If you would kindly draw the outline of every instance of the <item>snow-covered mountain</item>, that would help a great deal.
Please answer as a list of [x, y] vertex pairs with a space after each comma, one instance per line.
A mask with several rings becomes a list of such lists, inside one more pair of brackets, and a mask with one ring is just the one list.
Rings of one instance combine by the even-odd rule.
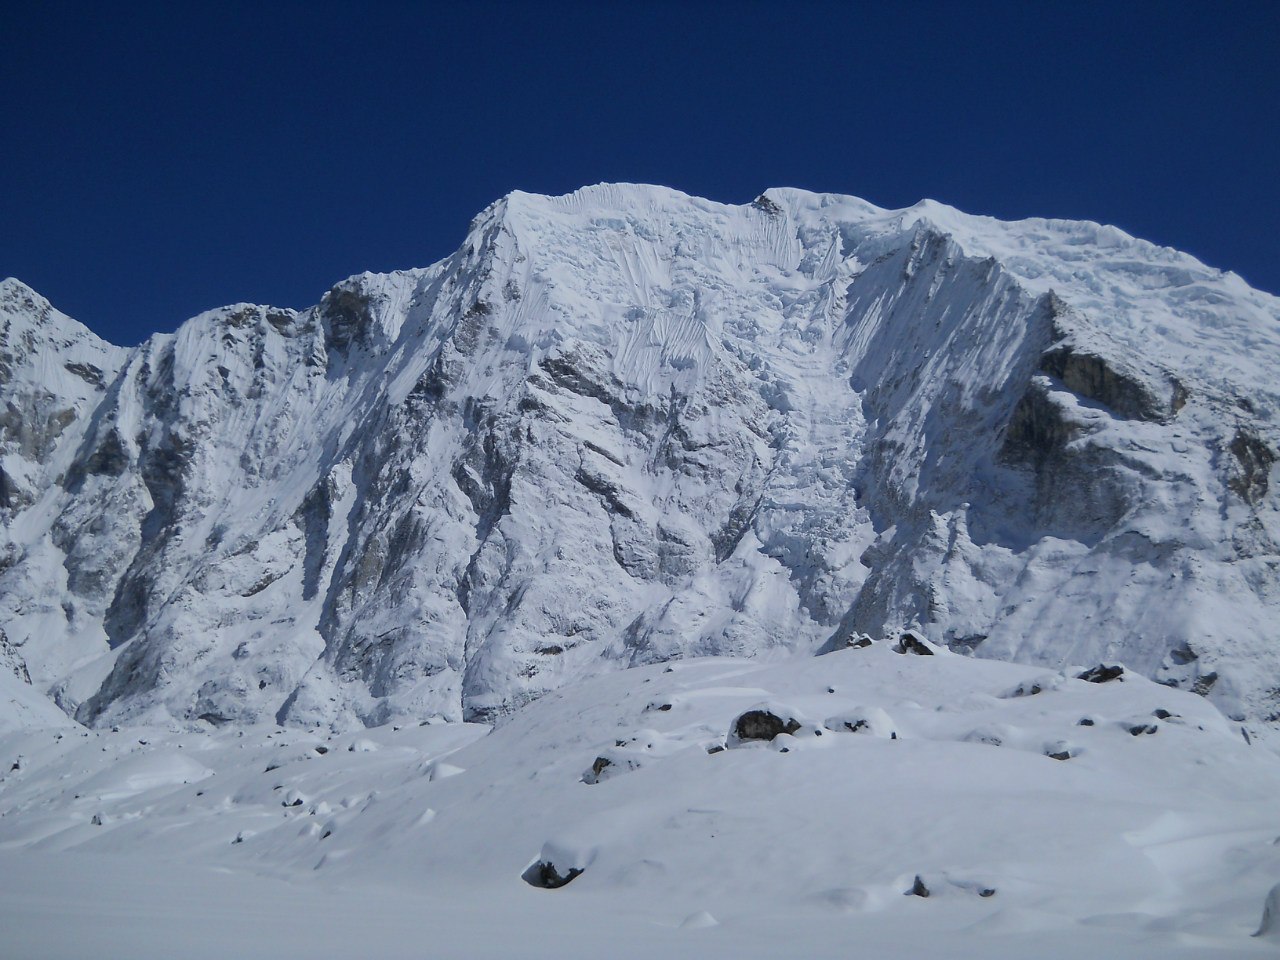
[[305, 312], [242, 304], [208, 312], [129, 351], [105, 343], [16, 280], [0, 283], [0, 664], [89, 725], [177, 720], [354, 728], [408, 717], [490, 720], [573, 680], [619, 667], [699, 655], [768, 657], [841, 648], [858, 634], [893, 637], [905, 629], [958, 651], [1055, 667], [1115, 660], [1158, 680], [1208, 695], [1227, 714], [1261, 728], [1280, 719], [1280, 501], [1273, 479], [1280, 442], [1280, 301], [1185, 255], [1088, 222], [988, 220], [930, 202], [893, 212], [850, 198], [771, 189], [746, 206], [726, 206], [656, 187], [605, 184], [556, 199], [514, 192], [477, 216], [459, 252], [427, 269], [349, 278]]

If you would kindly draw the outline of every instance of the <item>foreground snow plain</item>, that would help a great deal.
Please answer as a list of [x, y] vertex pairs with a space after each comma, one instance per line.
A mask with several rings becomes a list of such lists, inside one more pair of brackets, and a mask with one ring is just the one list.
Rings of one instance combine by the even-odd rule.
[[[1104, 683], [946, 652], [912, 656], [887, 641], [821, 656], [767, 663], [714, 657], [634, 668], [563, 688], [489, 727], [472, 724], [391, 725], [332, 736], [271, 726], [201, 733], [175, 726], [86, 730], [7, 684], [0, 701], [0, 920], [6, 957], [717, 957], [1239, 957], [1275, 955], [1276, 939], [1255, 937], [1267, 892], [1280, 878], [1280, 760], [1267, 746], [1252, 744], [1205, 699], [1132, 675]], [[771, 713], [793, 731], [768, 741], [742, 741], [736, 719], [753, 710]], [[556, 890], [527, 884], [539, 862], [575, 879]]]

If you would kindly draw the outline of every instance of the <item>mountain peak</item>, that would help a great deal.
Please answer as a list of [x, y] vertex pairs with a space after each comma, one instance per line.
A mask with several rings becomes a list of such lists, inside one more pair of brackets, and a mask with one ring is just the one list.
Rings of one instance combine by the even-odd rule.
[[[214, 724], [266, 721], [344, 728], [402, 717], [493, 720], [566, 683], [608, 669], [707, 653], [773, 657], [841, 648], [864, 633], [1056, 667], [1122, 658], [1131, 670], [1210, 695], [1225, 711], [1262, 723], [1280, 667], [1273, 643], [1280, 447], [1279, 302], [1185, 256], [1092, 223], [977, 218], [931, 200], [893, 211], [850, 197], [777, 187], [735, 206], [645, 184], [596, 184], [556, 198], [514, 191], [479, 214], [457, 253], [426, 269], [349, 277], [301, 313], [241, 304], [208, 313], [129, 352], [107, 347], [89, 335], [31, 338], [3, 389], [0, 453], [13, 564], [0, 567], [0, 620], [33, 680], [88, 723], [138, 719]], [[16, 281], [5, 282], [2, 303], [28, 327], [52, 308]]]
[[43, 300], [38, 293], [22, 281], [14, 277], [7, 277], [0, 280], [0, 300], [22, 299]]
[[34, 359], [43, 350], [71, 350], [120, 359], [125, 351], [104, 341], [82, 324], [55, 309], [48, 299], [20, 280], [11, 277], [0, 280], [0, 352], [8, 355], [10, 364]]

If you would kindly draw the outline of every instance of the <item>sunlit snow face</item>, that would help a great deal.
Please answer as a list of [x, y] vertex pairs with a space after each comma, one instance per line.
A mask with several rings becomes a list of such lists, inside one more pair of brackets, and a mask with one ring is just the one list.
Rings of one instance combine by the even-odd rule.
[[854, 632], [885, 636], [907, 626], [939, 646], [1046, 665], [1119, 659], [1141, 674], [1203, 691], [1232, 716], [1269, 717], [1277, 653], [1261, 641], [1274, 618], [1270, 572], [1257, 566], [1273, 539], [1274, 489], [1276, 301], [1179, 254], [1092, 224], [978, 219], [930, 201], [892, 212], [849, 198], [770, 189], [753, 204], [727, 207], [656, 187], [603, 185], [557, 199], [514, 193], [482, 213], [456, 255], [429, 268], [347, 279], [302, 313], [241, 304], [211, 311], [129, 352], [108, 346], [13, 281], [0, 299], [22, 349], [6, 347], [8, 419], [3, 467], [13, 561], [0, 584], [5, 633], [35, 683], [86, 722], [153, 721], [355, 727], [401, 718], [496, 719], [571, 681], [609, 669], [701, 654], [777, 656], [832, 648]]
[[[552, 957], [584, 929], [627, 939], [622, 954], [773, 956], [782, 938], [809, 956], [842, 956], [852, 936], [884, 946], [973, 944], [986, 957], [1024, 956], [1029, 935], [1053, 958], [1122, 943], [1128, 956], [1201, 956], [1207, 945], [1227, 955], [1248, 950], [1276, 861], [1274, 800], [1280, 769], [1273, 753], [1251, 746], [1205, 700], [1126, 673], [1104, 681], [950, 654], [912, 655], [890, 640], [770, 665], [724, 658], [629, 669], [566, 688], [512, 715], [496, 729], [470, 724], [389, 725], [342, 736], [272, 726], [210, 731], [122, 727], [117, 732], [39, 726], [0, 735], [0, 756], [22, 759], [0, 782], [0, 911], [10, 943], [66, 953], [90, 936], [111, 954], [158, 957], [187, 928], [221, 951], [256, 957], [292, 939], [326, 954], [373, 943], [397, 956], [405, 943]], [[98, 905], [71, 924], [53, 921], [81, 891]]]

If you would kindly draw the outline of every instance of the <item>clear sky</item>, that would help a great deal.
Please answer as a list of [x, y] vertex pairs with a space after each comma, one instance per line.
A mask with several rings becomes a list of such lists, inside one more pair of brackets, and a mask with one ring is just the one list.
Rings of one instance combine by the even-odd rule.
[[1128, 3], [969, 2], [781, 3], [354, 3], [70, 4], [8, 0], [0, 10], [0, 274], [20, 277], [108, 339], [129, 344], [209, 307], [243, 300], [302, 308], [347, 274], [427, 265], [456, 249], [473, 214], [513, 188], [554, 194], [599, 181], [657, 182], [726, 202], [746, 202], [771, 185], [856, 194], [882, 206], [905, 206], [927, 196], [978, 214], [1096, 219], [1186, 251], [1280, 293], [1280, 2]]

